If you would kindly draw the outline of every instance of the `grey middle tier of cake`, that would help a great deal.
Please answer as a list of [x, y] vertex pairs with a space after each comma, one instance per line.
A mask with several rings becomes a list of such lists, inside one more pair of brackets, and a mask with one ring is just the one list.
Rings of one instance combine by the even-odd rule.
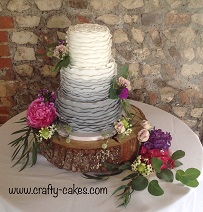
[[121, 111], [120, 100], [109, 99], [109, 90], [111, 85], [111, 81], [117, 70], [117, 66], [113, 58], [106, 66], [94, 67], [90, 68], [70, 66], [60, 70], [60, 87], [57, 93], [56, 105], [60, 120], [68, 124], [72, 127], [74, 132], [96, 132], [106, 130], [112, 127], [114, 122], [119, 119], [121, 115]]

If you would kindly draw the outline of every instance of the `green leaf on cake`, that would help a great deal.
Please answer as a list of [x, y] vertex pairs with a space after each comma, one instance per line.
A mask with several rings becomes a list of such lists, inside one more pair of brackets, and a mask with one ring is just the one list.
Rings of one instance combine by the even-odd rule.
[[148, 192], [152, 195], [156, 196], [160, 196], [164, 194], [164, 192], [162, 188], [160, 186], [157, 180], [152, 180], [149, 184], [148, 188]]
[[109, 91], [110, 98], [113, 99], [117, 99], [118, 97], [117, 90], [112, 87], [111, 87]]
[[58, 66], [61, 67], [67, 67], [70, 63], [70, 56], [68, 55], [64, 57], [62, 61], [61, 59], [58, 63]]
[[126, 65], [122, 67], [119, 72], [118, 75], [119, 77], [123, 76], [121, 77], [127, 78], [128, 76], [128, 65]]

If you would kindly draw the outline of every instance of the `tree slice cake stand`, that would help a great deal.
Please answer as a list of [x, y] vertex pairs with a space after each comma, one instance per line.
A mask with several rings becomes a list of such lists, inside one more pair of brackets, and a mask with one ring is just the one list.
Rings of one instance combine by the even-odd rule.
[[[137, 134], [142, 128], [140, 122], [144, 119], [146, 119], [142, 111], [136, 107], [131, 106], [131, 113], [133, 113], [133, 122], [132, 133], [122, 138], [118, 135], [108, 138], [106, 138], [94, 141], [81, 141], [70, 139], [69, 143], [66, 142], [66, 138], [59, 136], [59, 139], [55, 137], [49, 148], [46, 148], [48, 144], [48, 141], [43, 140], [40, 144], [40, 152], [48, 161], [56, 166], [61, 169], [64, 169], [69, 171], [86, 173], [89, 172], [106, 172], [107, 170], [104, 162], [115, 164], [121, 164], [128, 161], [133, 161], [137, 156], [139, 149], [139, 142], [137, 138]], [[102, 144], [107, 143], [107, 148], [103, 150], [102, 145]]]

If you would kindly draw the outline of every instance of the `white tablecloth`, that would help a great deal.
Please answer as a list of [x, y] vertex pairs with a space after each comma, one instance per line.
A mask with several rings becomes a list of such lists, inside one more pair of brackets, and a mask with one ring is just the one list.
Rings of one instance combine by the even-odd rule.
[[[73, 173], [58, 169], [53, 165], [46, 161], [46, 159], [39, 155], [37, 165], [27, 168], [19, 173], [20, 165], [11, 168], [12, 164], [11, 157], [13, 149], [7, 144], [17, 136], [10, 134], [21, 128], [19, 124], [13, 124], [26, 114], [22, 113], [7, 121], [0, 129], [0, 212], [5, 212], [26, 211], [32, 212], [37, 211], [39, 212], [44, 211], [55, 212], [74, 211], [79, 212], [84, 211], [111, 212], [115, 211], [152, 212], [171, 212], [176, 211], [181, 212], [198, 212], [202, 211], [203, 205], [202, 196], [203, 198], [203, 183], [201, 182], [198, 188], [190, 188], [183, 186], [176, 182], [172, 184], [164, 182], [160, 183], [165, 192], [163, 196], [157, 197], [151, 196], [147, 191], [135, 192], [132, 195], [130, 204], [126, 208], [117, 208], [118, 204], [117, 197], [111, 196], [112, 192], [121, 184], [121, 180], [124, 175], [120, 175], [111, 177], [106, 181], [99, 181], [83, 179], [80, 173]], [[156, 128], [160, 128], [164, 131], [170, 132], [173, 138], [171, 149], [174, 151], [180, 149], [186, 151], [186, 155], [181, 161], [185, 164], [181, 168], [184, 170], [188, 168], [193, 167], [203, 170], [203, 152], [201, 144], [197, 136], [181, 121], [175, 117], [163, 111], [152, 106], [137, 102], [132, 102], [143, 111], [148, 119]], [[49, 190], [50, 193], [43, 193], [43, 189], [40, 194], [9, 194], [9, 188], [24, 188], [33, 189], [36, 187], [47, 188], [48, 186], [56, 189], [61, 189], [65, 187], [70, 188], [77, 187], [90, 189], [92, 186], [94, 189], [107, 187], [107, 194], [63, 194], [58, 190], [58, 196]], [[199, 178], [199, 182], [202, 178], [202, 174]]]

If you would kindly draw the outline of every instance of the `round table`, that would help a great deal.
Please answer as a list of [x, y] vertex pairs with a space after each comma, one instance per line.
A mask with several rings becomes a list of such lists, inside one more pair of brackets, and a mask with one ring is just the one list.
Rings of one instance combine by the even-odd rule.
[[[202, 201], [203, 191], [203, 183], [201, 179], [203, 174], [198, 178], [200, 185], [196, 188], [190, 188], [183, 186], [177, 182], [172, 183], [161, 182], [160, 184], [164, 191], [164, 195], [159, 197], [151, 196], [146, 190], [139, 192], [133, 192], [130, 203], [126, 208], [118, 208], [117, 197], [111, 195], [116, 188], [121, 185], [121, 181], [123, 174], [111, 177], [105, 181], [99, 181], [84, 179], [80, 173], [74, 173], [59, 169], [52, 165], [43, 157], [39, 154], [37, 164], [32, 167], [28, 167], [19, 173], [21, 165], [17, 165], [11, 168], [14, 162], [10, 161], [13, 150], [8, 144], [18, 136], [10, 134], [13, 132], [20, 129], [22, 125], [14, 123], [26, 115], [24, 111], [7, 122], [0, 127], [0, 211], [3, 212], [27, 211], [31, 212], [38, 211], [36, 212], [46, 211], [53, 212], [75, 211], [79, 212], [84, 211], [110, 212], [119, 211], [165, 212], [177, 211], [180, 212], [198, 212], [202, 211], [203, 205]], [[179, 119], [164, 111], [149, 105], [139, 102], [131, 101], [131, 103], [142, 110], [151, 124], [156, 127], [171, 133], [173, 139], [171, 149], [173, 151], [180, 149], [186, 152], [186, 156], [180, 160], [184, 163], [181, 169], [185, 170], [191, 167], [198, 168], [202, 173], [203, 167], [203, 151], [202, 146], [197, 136]]]

